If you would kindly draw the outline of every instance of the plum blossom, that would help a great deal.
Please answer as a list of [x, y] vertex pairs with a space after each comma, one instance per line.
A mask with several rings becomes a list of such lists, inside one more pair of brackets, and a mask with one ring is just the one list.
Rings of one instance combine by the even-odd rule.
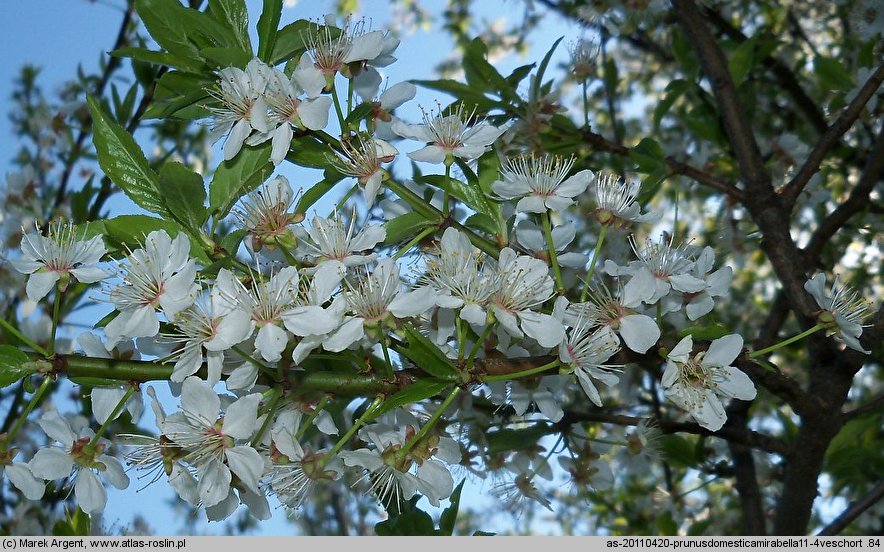
[[159, 331], [159, 323], [154, 311], [159, 308], [171, 320], [181, 311], [193, 303], [200, 288], [195, 282], [196, 274], [195, 260], [189, 258], [190, 242], [185, 233], [179, 233], [174, 240], [163, 230], [150, 232], [146, 239], [144, 247], [136, 250], [129, 255], [122, 275], [123, 283], [109, 291], [109, 298], [120, 313], [104, 328], [107, 339], [106, 348], [113, 349], [123, 338], [154, 337]]
[[825, 274], [819, 273], [810, 278], [803, 287], [814, 299], [822, 311], [818, 316], [819, 322], [826, 325], [827, 335], [835, 335], [850, 348], [870, 355], [870, 350], [865, 350], [859, 340], [862, 333], [863, 323], [872, 313], [872, 305], [855, 290], [849, 286], [840, 282], [837, 275], [828, 294], [825, 289], [826, 279]]
[[448, 469], [443, 462], [455, 463], [460, 461], [460, 450], [456, 443], [448, 438], [428, 438], [412, 446], [407, 454], [400, 453], [414, 430], [412, 425], [402, 424], [395, 428], [369, 426], [360, 430], [360, 436], [374, 447], [341, 452], [340, 456], [346, 466], [363, 468], [369, 481], [371, 490], [386, 508], [394, 501], [399, 504], [410, 499], [419, 492], [434, 506], [438, 506], [441, 499], [449, 497], [454, 487], [454, 481]]
[[37, 451], [30, 462], [30, 469], [35, 477], [51, 480], [67, 478], [73, 474], [74, 492], [81, 509], [89, 515], [103, 512], [107, 501], [107, 494], [98, 474], [102, 475], [107, 482], [119, 489], [127, 488], [130, 481], [118, 459], [104, 453], [108, 445], [107, 441], [102, 439], [93, 444], [94, 433], [88, 427], [86, 420], [79, 416], [72, 417], [70, 423], [55, 410], [50, 410], [45, 412], [38, 422], [43, 431], [62, 447], [45, 447]]
[[[557, 253], [557, 261], [562, 266], [577, 269], [581, 269], [585, 267], [588, 260], [588, 256], [580, 253], [564, 251], [573, 241], [576, 236], [576, 229], [574, 224], [569, 223], [555, 226], [551, 229], [553, 245]], [[516, 238], [519, 244], [531, 255], [547, 262], [549, 255], [548, 248], [543, 230], [535, 224], [529, 221], [521, 221], [516, 228]]]
[[335, 36], [332, 30], [335, 26], [336, 22], [333, 14], [326, 14], [325, 19], [325, 25], [321, 27], [313, 34], [306, 36], [305, 41], [313, 58], [315, 67], [321, 71], [326, 79], [326, 88], [330, 89], [333, 84], [335, 73], [340, 71], [349, 77], [350, 70], [347, 65], [356, 62], [373, 60], [382, 54], [385, 46], [386, 35], [380, 31], [366, 31], [366, 20], [360, 19], [354, 23], [351, 18], [347, 18], [341, 27], [339, 35]]
[[193, 375], [183, 380], [180, 406], [182, 410], [166, 417], [161, 426], [163, 434], [183, 450], [182, 460], [197, 470], [198, 474], [197, 498], [207, 509], [229, 499], [232, 475], [236, 475], [244, 487], [255, 494], [261, 494], [258, 485], [264, 471], [264, 460], [256, 450], [246, 443], [256, 429], [257, 421], [257, 409], [262, 396], [256, 393], [244, 396], [226, 406], [220, 415], [222, 404], [221, 399], [208, 384]]
[[334, 300], [341, 309], [354, 314], [345, 317], [341, 326], [323, 341], [323, 349], [334, 352], [342, 351], [363, 338], [367, 331], [377, 332], [394, 318], [399, 319], [417, 316], [433, 307], [436, 296], [430, 288], [424, 287], [404, 292], [398, 266], [393, 259], [388, 258], [379, 262], [371, 273], [359, 274], [353, 283], [345, 283], [345, 291]]
[[574, 324], [559, 347], [559, 358], [568, 372], [572, 372], [577, 376], [578, 382], [590, 400], [597, 406], [602, 406], [601, 398], [593, 380], [598, 380], [608, 386], [616, 385], [619, 381], [616, 371], [623, 367], [606, 364], [610, 358], [620, 350], [620, 341], [609, 326], [603, 325], [599, 327], [589, 311], [580, 312]]
[[684, 305], [688, 319], [694, 321], [707, 314], [714, 308], [715, 298], [728, 297], [733, 278], [733, 270], [729, 265], [712, 272], [715, 256], [713, 249], [707, 246], [700, 252], [689, 274], [704, 282], [704, 288], [697, 292], [671, 293], [661, 301], [663, 302], [662, 313], [677, 311]]
[[233, 215], [241, 227], [252, 235], [252, 249], [257, 251], [264, 245], [273, 245], [280, 241], [292, 241], [286, 238], [292, 237], [290, 226], [303, 220], [303, 214], [289, 212], [295, 202], [296, 196], [287, 178], [279, 175], [259, 188], [250, 192], [232, 212]]
[[393, 54], [400, 44], [400, 40], [393, 36], [388, 32], [383, 32], [383, 41], [381, 51], [374, 57], [365, 59], [361, 69], [354, 79], [354, 88], [359, 95], [363, 98], [371, 98], [376, 95], [382, 82], [382, 78], [377, 68], [387, 67], [396, 61], [397, 59]]
[[46, 237], [41, 234], [39, 228], [24, 234], [21, 244], [22, 257], [11, 261], [14, 268], [19, 272], [30, 275], [26, 287], [27, 296], [32, 301], [37, 302], [44, 298], [56, 284], [64, 292], [72, 276], [81, 283], [94, 283], [109, 277], [108, 272], [96, 266], [106, 251], [102, 236], [96, 236], [87, 240], [78, 239], [73, 224], [59, 221], [50, 225]]
[[393, 131], [391, 126], [400, 120], [392, 114], [394, 110], [415, 97], [417, 89], [411, 82], [400, 82], [386, 89], [377, 98], [373, 96], [363, 96], [364, 101], [371, 102], [373, 109], [373, 114], [374, 136], [378, 139], [390, 141], [400, 138]]
[[619, 176], [609, 173], [605, 174], [601, 173], [595, 176], [597, 207], [593, 216], [602, 224], [614, 224], [625, 227], [633, 223], [650, 223], [655, 222], [660, 218], [652, 213], [641, 213], [641, 207], [637, 201], [641, 186], [639, 180], [622, 180]]
[[612, 276], [630, 275], [630, 279], [624, 287], [624, 294], [631, 298], [639, 298], [646, 304], [655, 304], [673, 290], [684, 293], [694, 294], [706, 290], [707, 282], [693, 275], [694, 261], [690, 255], [687, 244], [675, 245], [672, 238], [664, 238], [657, 242], [647, 239], [644, 248], [640, 252], [633, 236], [629, 236], [632, 249], [638, 260], [632, 261], [626, 266], [620, 266], [610, 260], [605, 260], [605, 271]]
[[[564, 337], [564, 328], [559, 320], [548, 314], [536, 312], [532, 309], [543, 304], [553, 296], [553, 282], [546, 263], [535, 258], [518, 254], [510, 248], [503, 248], [500, 253], [497, 269], [495, 292], [489, 297], [488, 308], [505, 332], [513, 337], [520, 338], [526, 335], [533, 338], [543, 347], [554, 347], [559, 345]], [[471, 318], [469, 322], [484, 326], [484, 321]]]
[[397, 149], [385, 141], [378, 139], [372, 139], [364, 140], [359, 138], [356, 146], [345, 140], [341, 144], [345, 157], [336, 156], [333, 164], [336, 169], [344, 174], [357, 178], [358, 182], [363, 189], [366, 206], [371, 209], [380, 189], [382, 182], [385, 177], [385, 172], [381, 165], [383, 163], [391, 162], [398, 153]]
[[471, 126], [467, 126], [474, 113], [467, 113], [461, 103], [454, 111], [447, 115], [442, 115], [441, 106], [438, 113], [423, 111], [423, 124], [407, 124], [397, 121], [392, 124], [392, 131], [405, 138], [428, 143], [424, 148], [407, 154], [414, 161], [452, 164], [455, 157], [468, 161], [477, 158], [490, 149], [490, 145], [505, 131], [483, 121]]
[[244, 70], [234, 67], [229, 67], [221, 70], [219, 89], [209, 91], [212, 96], [220, 102], [221, 106], [208, 107], [213, 115], [211, 133], [213, 142], [227, 134], [223, 149], [225, 160], [233, 159], [239, 152], [243, 144], [253, 130], [263, 133], [269, 132], [267, 117], [267, 105], [264, 94], [272, 69], [256, 58], [250, 61]]
[[29, 464], [22, 462], [14, 461], [17, 452], [16, 448], [11, 450], [0, 452], [0, 476], [5, 476], [14, 487], [21, 491], [25, 498], [29, 500], [39, 500], [43, 497], [45, 490], [45, 482], [33, 475]]
[[734, 398], [742, 400], [753, 400], [757, 393], [753, 383], [745, 373], [730, 365], [742, 351], [743, 339], [739, 334], [731, 334], [712, 341], [707, 351], [692, 354], [693, 342], [690, 336], [685, 337], [669, 352], [667, 365], [662, 380], [666, 396], [681, 408], [689, 412], [701, 426], [712, 431], [718, 431], [724, 424], [727, 418], [721, 398]]
[[196, 373], [203, 363], [203, 350], [205, 350], [207, 369], [207, 382], [212, 386], [220, 380], [225, 351], [249, 338], [254, 331], [255, 323], [249, 313], [240, 309], [230, 310], [220, 296], [221, 292], [216, 285], [209, 300], [202, 299], [178, 315], [175, 322], [178, 332], [161, 334], [163, 341], [180, 344], [181, 348], [175, 351], [175, 363], [170, 379], [174, 382], [182, 382], [189, 376]]
[[492, 183], [492, 189], [497, 196], [506, 200], [519, 199], [515, 209], [519, 212], [542, 213], [548, 210], [561, 211], [574, 203], [574, 198], [584, 192], [594, 176], [591, 170], [583, 170], [572, 176], [568, 177], [574, 163], [574, 158], [564, 159], [553, 156], [545, 156], [539, 157], [531, 155], [510, 159], [500, 173], [501, 179]]
[[[114, 358], [124, 360], [140, 360], [140, 355], [131, 341], [125, 341], [108, 351], [99, 337], [92, 333], [84, 332], [77, 338], [77, 342], [87, 356], [95, 358]], [[128, 384], [105, 387], [94, 386], [91, 393], [92, 412], [98, 422], [103, 424], [108, 420], [131, 386]], [[136, 392], [127, 401], [125, 409], [130, 413], [132, 420], [137, 421], [141, 416], [143, 409], [143, 399], [140, 393]], [[122, 414], [122, 410], [117, 415]]]
[[334, 218], [328, 219], [317, 216], [313, 218], [311, 226], [305, 230], [301, 228], [303, 239], [298, 241], [302, 259], [316, 264], [315, 268], [309, 268], [308, 272], [315, 273], [317, 278], [327, 278], [339, 273], [345, 273], [348, 268], [369, 264], [378, 257], [374, 252], [364, 255], [357, 253], [372, 249], [386, 237], [386, 231], [382, 226], [368, 225], [359, 232], [355, 233], [356, 223], [355, 216], [351, 218], [349, 225], [345, 228], [343, 219], [340, 213], [336, 213]]
[[315, 67], [308, 54], [304, 52], [290, 78], [280, 71], [272, 69], [269, 76], [264, 97], [270, 112], [267, 124], [268, 129], [262, 134], [255, 137], [254, 144], [270, 139], [272, 143], [271, 159], [275, 166], [282, 162], [289, 150], [295, 129], [323, 130], [328, 124], [328, 116], [332, 101], [330, 97], [321, 95], [326, 82], [323, 73]]
[[659, 327], [653, 318], [637, 311], [642, 302], [642, 297], [635, 294], [638, 288], [632, 287], [620, 288], [619, 297], [615, 297], [603, 283], [587, 285], [589, 302], [572, 304], [568, 308], [568, 314], [573, 316], [585, 312], [600, 325], [609, 327], [620, 335], [627, 347], [636, 352], [644, 354], [655, 344], [661, 335]]

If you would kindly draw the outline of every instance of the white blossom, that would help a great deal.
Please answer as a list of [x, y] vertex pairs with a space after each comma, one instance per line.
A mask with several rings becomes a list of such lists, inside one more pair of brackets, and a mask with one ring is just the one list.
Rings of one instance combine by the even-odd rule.
[[195, 261], [189, 258], [190, 241], [182, 231], [173, 241], [164, 230], [150, 232], [146, 239], [144, 247], [131, 253], [127, 258], [122, 284], [110, 290], [109, 296], [119, 313], [105, 328], [107, 339], [106, 348], [111, 349], [124, 338], [153, 337], [159, 332], [159, 322], [155, 314], [155, 309], [161, 309], [168, 318], [173, 319], [178, 313], [192, 304], [200, 287], [195, 283], [196, 273]]
[[619, 266], [611, 260], [605, 261], [605, 271], [612, 276], [630, 275], [630, 279], [624, 287], [624, 295], [637, 298], [649, 305], [654, 304], [674, 290], [684, 293], [700, 293], [708, 287], [705, 281], [693, 275], [694, 262], [689, 253], [687, 245], [683, 244], [676, 246], [671, 238], [655, 242], [650, 239], [646, 240], [644, 249], [639, 250], [634, 238], [630, 235], [630, 243], [638, 261], [632, 261], [626, 266]]
[[552, 156], [539, 157], [532, 155], [510, 159], [500, 173], [501, 179], [492, 183], [492, 189], [497, 196], [506, 200], [519, 199], [515, 209], [519, 212], [542, 213], [548, 210], [561, 211], [574, 203], [574, 198], [584, 192], [593, 178], [593, 171], [583, 170], [572, 176], [568, 177], [574, 163], [574, 158], [564, 159]]
[[315, 268], [307, 269], [311, 273], [315, 272], [317, 278], [331, 277], [336, 274], [343, 273], [349, 268], [369, 264], [377, 258], [376, 253], [358, 254], [372, 249], [386, 237], [386, 231], [382, 226], [368, 225], [357, 233], [355, 216], [351, 218], [349, 225], [345, 228], [345, 224], [340, 213], [336, 213], [334, 217], [330, 219], [317, 216], [313, 218], [311, 226], [302, 232], [306, 234], [299, 242], [299, 249], [302, 259], [316, 264]]
[[638, 288], [629, 286], [620, 289], [619, 297], [615, 297], [603, 283], [588, 286], [588, 302], [570, 305], [567, 312], [572, 316], [585, 312], [599, 324], [609, 327], [620, 335], [627, 347], [636, 352], [644, 354], [657, 342], [661, 334], [660, 329], [654, 319], [637, 311], [642, 302], [642, 296], [637, 294]]
[[503, 129], [497, 128], [486, 122], [481, 122], [469, 127], [469, 122], [474, 114], [466, 112], [462, 103], [450, 115], [442, 115], [441, 108], [439, 113], [423, 111], [423, 124], [407, 124], [397, 121], [392, 126], [393, 131], [403, 137], [427, 143], [422, 149], [407, 154], [412, 160], [432, 163], [452, 163], [455, 157], [465, 160], [471, 160], [479, 157], [489, 149], [491, 144], [503, 133]]
[[735, 360], [742, 350], [743, 340], [739, 334], [730, 334], [715, 340], [711, 343], [707, 351], [692, 355], [693, 343], [691, 336], [684, 337], [669, 353], [667, 365], [662, 380], [666, 396], [681, 408], [689, 412], [701, 426], [712, 431], [718, 431], [724, 424], [727, 418], [721, 398], [734, 398], [742, 400], [751, 400], [755, 398], [756, 392], [754, 385], [747, 375], [730, 364]]
[[[573, 241], [576, 236], [576, 229], [573, 222], [552, 227], [551, 234], [553, 245], [557, 253], [557, 260], [560, 266], [583, 270], [588, 260], [587, 255], [581, 253], [564, 251]], [[516, 240], [529, 254], [544, 261], [549, 260], [549, 250], [543, 230], [533, 222], [527, 221], [521, 221], [516, 228]]]
[[303, 215], [290, 212], [291, 207], [295, 204], [296, 196], [287, 178], [279, 175], [259, 188], [248, 193], [237, 208], [232, 209], [232, 213], [241, 227], [252, 234], [252, 249], [257, 250], [265, 244], [274, 245], [291, 234], [290, 226], [303, 220]]
[[184, 450], [183, 461], [195, 468], [199, 473], [197, 495], [202, 505], [208, 508], [228, 499], [233, 475], [250, 491], [260, 494], [258, 485], [264, 471], [264, 460], [256, 450], [246, 443], [252, 436], [257, 424], [257, 409], [261, 398], [260, 394], [246, 395], [229, 404], [221, 415], [221, 398], [204, 382], [193, 375], [183, 380], [181, 399], [181, 410], [166, 417], [162, 425], [162, 433]]
[[317, 32], [306, 37], [307, 48], [313, 58], [315, 65], [325, 76], [329, 87], [333, 81], [335, 73], [339, 71], [350, 74], [346, 64], [378, 58], [384, 48], [385, 40], [384, 32], [379, 31], [367, 31], [365, 19], [360, 19], [354, 23], [351, 18], [347, 18], [341, 28], [340, 34], [335, 37], [332, 32], [336, 22], [333, 14], [327, 14], [325, 18], [325, 26], [319, 28]]
[[366, 206], [371, 209], [380, 190], [382, 182], [385, 177], [385, 172], [381, 165], [392, 161], [398, 153], [397, 149], [385, 141], [378, 139], [372, 139], [364, 140], [359, 137], [357, 146], [346, 140], [340, 143], [345, 156], [336, 156], [333, 162], [334, 167], [343, 174], [357, 178], [358, 182], [363, 189]]
[[[134, 347], [134, 343], [130, 341], [125, 341], [108, 351], [98, 336], [88, 332], [84, 332], [77, 338], [77, 342], [86, 355], [93, 358], [114, 358], [124, 360], [140, 360], [140, 354]], [[99, 386], [93, 387], [91, 394], [92, 412], [97, 421], [102, 424], [108, 420], [117, 406], [131, 387], [130, 384], [103, 387]], [[140, 392], [136, 392], [127, 400], [125, 408], [130, 414], [133, 421], [139, 420], [143, 410], [143, 399]], [[122, 408], [118, 415], [122, 413]]]
[[47, 447], [39, 449], [29, 463], [31, 471], [35, 477], [50, 480], [62, 479], [71, 476], [74, 483], [74, 492], [81, 510], [91, 515], [102, 512], [106, 506], [107, 494], [98, 474], [102, 475], [110, 484], [119, 489], [128, 487], [129, 479], [118, 459], [104, 453], [107, 446], [106, 440], [102, 440], [90, 447], [94, 435], [82, 417], [73, 417], [71, 424], [60, 416], [56, 410], [50, 410], [45, 412], [38, 422], [43, 431], [62, 447]]
[[566, 332], [566, 336], [559, 348], [559, 358], [564, 365], [577, 376], [578, 382], [590, 400], [597, 406], [602, 406], [601, 397], [592, 380], [598, 380], [608, 386], [617, 385], [619, 378], [616, 373], [620, 366], [606, 364], [610, 358], [620, 350], [620, 341], [609, 326], [599, 326], [589, 313], [582, 311], [571, 329]]
[[30, 301], [38, 302], [46, 296], [57, 283], [62, 290], [66, 289], [71, 276], [81, 283], [94, 283], [109, 277], [108, 273], [96, 265], [106, 252], [102, 237], [96, 236], [87, 240], [78, 239], [73, 224], [60, 222], [50, 225], [46, 237], [40, 233], [39, 228], [24, 234], [21, 244], [22, 257], [11, 261], [14, 268], [19, 272], [30, 275], [25, 288]]
[[593, 216], [603, 224], [616, 224], [620, 226], [626, 226], [632, 223], [649, 223], [656, 222], [659, 217], [651, 213], [641, 213], [641, 207], [637, 201], [642, 184], [637, 180], [629, 180], [625, 181], [616, 175], [599, 173], [595, 176], [597, 207]]
[[209, 91], [222, 105], [209, 108], [213, 115], [213, 122], [211, 132], [213, 141], [224, 135], [228, 135], [223, 147], [224, 159], [229, 160], [236, 156], [253, 129], [263, 133], [268, 132], [267, 105], [263, 95], [272, 69], [256, 58], [248, 63], [245, 70], [234, 67], [225, 68], [220, 71], [220, 85], [218, 90]]
[[858, 292], [847, 285], [840, 282], [837, 275], [832, 285], [831, 290], [827, 293], [825, 288], [826, 278], [824, 274], [818, 273], [805, 283], [804, 288], [814, 299], [823, 312], [819, 317], [821, 323], [827, 324], [827, 335], [836, 334], [849, 348], [868, 354], [870, 350], [865, 350], [859, 340], [862, 333], [863, 323], [872, 313], [872, 304], [866, 300]]

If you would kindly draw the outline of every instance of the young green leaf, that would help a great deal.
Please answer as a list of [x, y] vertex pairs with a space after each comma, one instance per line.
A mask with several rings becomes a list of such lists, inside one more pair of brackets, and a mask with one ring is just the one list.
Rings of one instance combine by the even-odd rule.
[[264, 0], [262, 13], [257, 24], [257, 29], [259, 41], [258, 55], [259, 59], [267, 62], [271, 61], [272, 54], [278, 34], [277, 30], [280, 21], [282, 8], [282, 0]]
[[208, 5], [208, 12], [214, 16], [214, 18], [224, 25], [230, 30], [238, 48], [242, 51], [252, 55], [252, 48], [249, 36], [248, 23], [248, 14], [247, 7], [244, 0], [209, 0]]
[[397, 408], [419, 402], [439, 394], [451, 383], [432, 379], [421, 379], [402, 389], [385, 400], [375, 412], [374, 417], [380, 416]]
[[159, 177], [150, 167], [143, 153], [133, 138], [127, 131], [114, 121], [94, 97], [86, 96], [93, 122], [93, 139], [100, 166], [106, 175], [138, 205], [161, 216], [167, 217], [172, 215], [164, 204], [159, 191]]
[[0, 388], [8, 386], [35, 372], [34, 367], [30, 365], [28, 356], [17, 347], [10, 345], [0, 345]]
[[413, 362], [417, 367], [431, 376], [451, 381], [457, 378], [458, 373], [452, 363], [438, 347], [418, 331], [409, 326], [405, 326], [403, 332], [408, 341], [409, 347], [396, 350]]
[[451, 536], [453, 533], [459, 508], [459, 504], [463, 487], [466, 480], [464, 479], [459, 483], [450, 496], [450, 505], [442, 513], [440, 519], [439, 531], [441, 535], [446, 535]]
[[236, 202], [243, 196], [263, 183], [272, 173], [274, 168], [270, 158], [271, 145], [269, 141], [259, 146], [243, 148], [234, 159], [221, 163], [214, 173], [209, 189], [209, 210], [218, 219], [224, 218]]
[[206, 193], [203, 178], [180, 163], [176, 162], [168, 162], [160, 168], [159, 177], [160, 191], [170, 212], [182, 225], [197, 234], [209, 216], [205, 206]]

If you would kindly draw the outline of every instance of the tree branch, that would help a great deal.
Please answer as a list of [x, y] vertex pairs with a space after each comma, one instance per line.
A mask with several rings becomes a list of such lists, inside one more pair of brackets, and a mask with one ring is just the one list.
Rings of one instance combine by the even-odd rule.
[[864, 512], [873, 506], [884, 497], [884, 481], [877, 484], [866, 496], [854, 502], [834, 520], [820, 531], [816, 536], [829, 536], [838, 534]]
[[[679, 174], [695, 180], [699, 183], [723, 193], [739, 201], [743, 201], [743, 192], [733, 185], [697, 168], [677, 160], [670, 156], [665, 159], [667, 165], [674, 174]], [[603, 151], [628, 158], [631, 150], [627, 147], [609, 140], [600, 134], [588, 130], [583, 132], [582, 137], [588, 143]]]
[[783, 201], [791, 210], [801, 192], [814, 174], [818, 172], [821, 163], [832, 148], [838, 144], [842, 136], [851, 128], [866, 104], [877, 91], [884, 80], [884, 64], [881, 64], [865, 83], [857, 95], [843, 111], [837, 119], [826, 131], [809, 155], [802, 167], [789, 183], [782, 189], [781, 194]]
[[845, 423], [856, 418], [879, 410], [884, 408], [884, 394], [883, 394], [876, 397], [867, 403], [846, 412], [841, 415], [842, 423]]

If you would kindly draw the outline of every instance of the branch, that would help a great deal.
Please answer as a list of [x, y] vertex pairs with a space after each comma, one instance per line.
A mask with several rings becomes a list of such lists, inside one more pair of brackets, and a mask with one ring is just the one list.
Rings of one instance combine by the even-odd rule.
[[854, 502], [840, 515], [828, 525], [819, 532], [816, 536], [829, 536], [838, 534], [864, 512], [873, 506], [884, 497], [884, 481], [877, 484], [866, 496]]
[[869, 402], [846, 412], [841, 415], [842, 423], [845, 423], [856, 418], [876, 411], [882, 409], [884, 406], [884, 394], [877, 396]]
[[865, 106], [884, 81], [884, 64], [881, 64], [869, 78], [852, 101], [842, 112], [838, 118], [826, 131], [809, 155], [802, 167], [789, 183], [782, 189], [781, 194], [784, 202], [791, 210], [801, 192], [814, 174], [818, 172], [820, 164], [832, 148], [838, 144], [841, 138], [853, 125]]
[[743, 355], [736, 360], [735, 365], [744, 372], [757, 384], [763, 387], [787, 403], [799, 414], [816, 409], [822, 406], [816, 398], [806, 393], [796, 381], [781, 373], [772, 371], [748, 359]]
[[[825, 132], [828, 126], [825, 119], [816, 102], [804, 91], [792, 70], [778, 58], [769, 53], [762, 61], [762, 65], [771, 70], [781, 86], [793, 99], [798, 108], [802, 110], [809, 121], [819, 133]], [[749, 38], [739, 29], [735, 27], [718, 13], [708, 7], [703, 7], [703, 14], [720, 30], [727, 36], [738, 43], [745, 42]]]
[[[665, 158], [667, 165], [674, 174], [679, 174], [692, 179], [703, 185], [714, 189], [742, 202], [744, 193], [733, 185], [695, 167], [676, 160], [671, 155]], [[590, 130], [586, 130], [582, 134], [583, 139], [590, 144], [603, 151], [624, 157], [629, 157], [631, 150], [627, 147], [609, 140], [603, 136]]]
[[[742, 508], [744, 528], [744, 533], [748, 535], [766, 535], [766, 528], [763, 503], [763, 497], [758, 482], [755, 463], [751, 448], [743, 444], [728, 441], [728, 447], [734, 462], [734, 472], [736, 487], [739, 494]], [[753, 401], [732, 401], [727, 410], [729, 424], [745, 430], [747, 427], [748, 413]]]
[[851, 217], [869, 206], [869, 197], [876, 184], [880, 181], [884, 167], [884, 127], [883, 125], [877, 139], [868, 157], [867, 162], [859, 181], [846, 200], [840, 205], [826, 218], [822, 221], [811, 237], [804, 249], [805, 256], [813, 263], [817, 260], [826, 244]]

